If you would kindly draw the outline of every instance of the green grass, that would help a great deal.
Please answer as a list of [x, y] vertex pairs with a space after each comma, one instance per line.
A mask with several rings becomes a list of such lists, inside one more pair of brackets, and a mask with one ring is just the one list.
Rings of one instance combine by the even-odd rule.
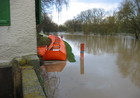
[[67, 60], [70, 62], [76, 62], [74, 54], [72, 53], [72, 49], [70, 45], [70, 44], [65, 41], [64, 41], [66, 48], [67, 56]]

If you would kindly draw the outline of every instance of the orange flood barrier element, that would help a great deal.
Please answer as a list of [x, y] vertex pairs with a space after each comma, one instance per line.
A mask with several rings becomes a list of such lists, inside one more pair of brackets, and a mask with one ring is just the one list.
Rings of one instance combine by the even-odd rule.
[[47, 37], [51, 39], [51, 43], [48, 47], [44, 46], [39, 46], [38, 49], [38, 54], [42, 59], [43, 60], [66, 60], [66, 51], [65, 44], [62, 39], [59, 38], [59, 37], [52, 35], [50, 35]]
[[45, 46], [39, 46], [38, 48], [37, 46], [38, 53], [40, 57], [43, 57], [46, 51], [47, 51], [47, 47]]

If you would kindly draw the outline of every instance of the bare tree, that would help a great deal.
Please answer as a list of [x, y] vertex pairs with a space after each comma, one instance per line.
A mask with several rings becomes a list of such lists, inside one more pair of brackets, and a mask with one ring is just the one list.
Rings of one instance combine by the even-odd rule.
[[59, 13], [62, 9], [63, 5], [66, 5], [67, 8], [69, 0], [42, 0], [42, 4], [43, 10], [45, 12], [51, 11], [54, 7], [58, 10]]
[[57, 27], [58, 27], [56, 23], [53, 22], [50, 16], [50, 15], [55, 7], [56, 10], [57, 8], [58, 14], [62, 9], [63, 5], [66, 5], [66, 8], [68, 6], [68, 2], [70, 1], [67, 0], [43, 0], [41, 1], [42, 9], [42, 15], [41, 13], [42, 17], [42, 23], [38, 25], [37, 26], [37, 32], [40, 32], [42, 29], [44, 32], [57, 31]]

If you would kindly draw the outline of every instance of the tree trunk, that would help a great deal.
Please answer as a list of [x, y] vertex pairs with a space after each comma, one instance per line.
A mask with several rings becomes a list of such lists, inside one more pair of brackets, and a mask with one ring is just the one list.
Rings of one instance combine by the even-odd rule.
[[137, 32], [135, 32], [135, 38], [138, 39], [139, 39], [139, 33]]

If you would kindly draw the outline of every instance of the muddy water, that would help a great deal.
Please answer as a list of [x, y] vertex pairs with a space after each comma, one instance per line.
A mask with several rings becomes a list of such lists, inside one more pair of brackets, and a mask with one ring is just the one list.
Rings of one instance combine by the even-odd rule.
[[[64, 35], [64, 40], [65, 40], [71, 45], [73, 49], [73, 53], [75, 54], [76, 62], [74, 63], [64, 62], [60, 62], [62, 63], [61, 65], [59, 61], [58, 67], [51, 67], [52, 71], [48, 71], [47, 74], [46, 84], [49, 85], [48, 88], [48, 93], [50, 98], [140, 98], [140, 41], [135, 41], [132, 37], [126, 36], [128, 37], [116, 36], [93, 36], [73, 35]], [[80, 43], [85, 43], [85, 50], [84, 59], [80, 59]], [[57, 65], [52, 62], [48, 64], [52, 64], [53, 66]], [[49, 66], [46, 70], [50, 68]]]

